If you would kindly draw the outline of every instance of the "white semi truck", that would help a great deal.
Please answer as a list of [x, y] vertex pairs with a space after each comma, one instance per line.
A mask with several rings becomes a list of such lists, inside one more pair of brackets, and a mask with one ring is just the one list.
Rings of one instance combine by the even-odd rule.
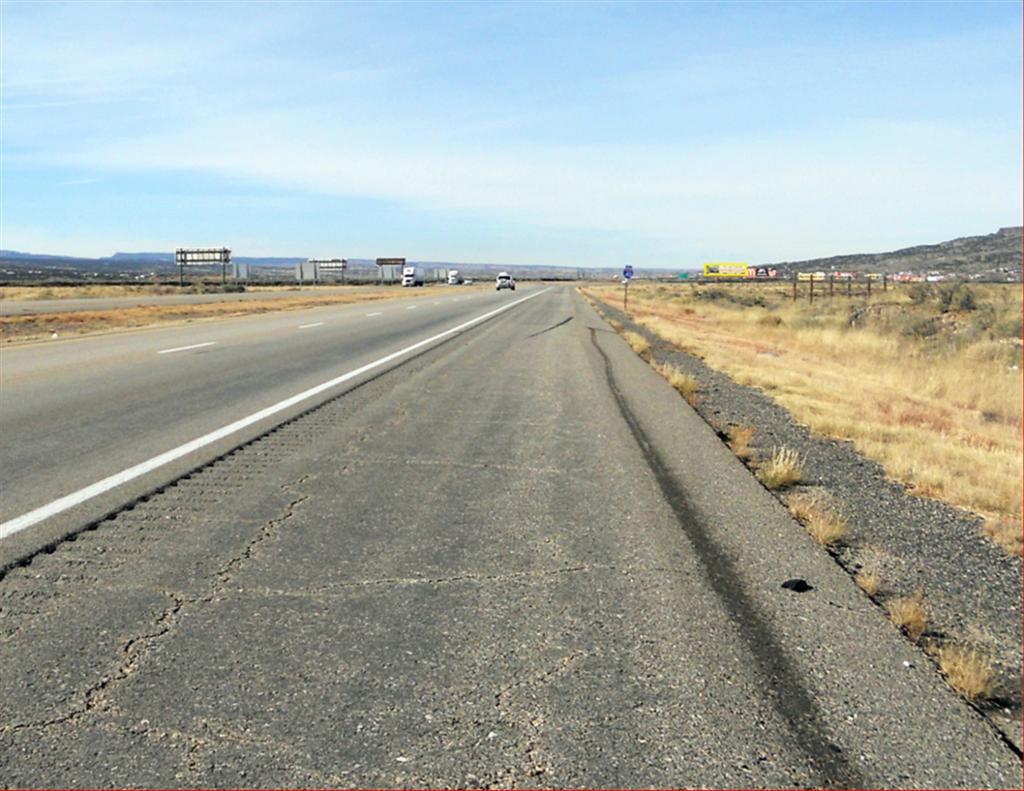
[[419, 266], [404, 266], [402, 274], [402, 287], [423, 286], [425, 281], [424, 269]]
[[449, 270], [447, 280], [447, 285], [461, 285], [464, 281], [463, 277], [458, 270]]

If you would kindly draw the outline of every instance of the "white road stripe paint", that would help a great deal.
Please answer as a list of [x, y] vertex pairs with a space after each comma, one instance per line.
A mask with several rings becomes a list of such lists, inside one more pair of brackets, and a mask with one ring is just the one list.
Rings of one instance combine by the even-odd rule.
[[301, 325], [299, 325], [298, 329], [303, 329], [315, 327], [324, 325], [325, 322], [317, 322]]
[[372, 313], [366, 314], [367, 317], [373, 317], [382, 315], [382, 313], [380, 312], [374, 312]]
[[434, 342], [458, 333], [470, 327], [550, 290], [547, 288], [488, 312], [331, 379], [172, 449], [126, 469], [17, 517], [0, 524], [0, 540], [85, 502], [229, 436], [249, 426], [283, 411], [323, 392]]
[[417, 309], [419, 307], [416, 305], [410, 305], [412, 306], [407, 306], [406, 309], [409, 310]]
[[205, 342], [191, 345], [166, 349], [158, 351], [157, 354], [164, 354], [171, 353], [193, 349], [211, 346], [216, 344], [216, 342]]

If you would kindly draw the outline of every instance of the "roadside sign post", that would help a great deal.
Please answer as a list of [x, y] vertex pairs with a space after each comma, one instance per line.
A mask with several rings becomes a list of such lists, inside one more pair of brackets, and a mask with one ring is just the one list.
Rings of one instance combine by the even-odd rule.
[[176, 262], [179, 267], [179, 286], [184, 287], [184, 279], [183, 274], [185, 266], [207, 266], [220, 264], [222, 271], [222, 286], [226, 288], [226, 276], [227, 266], [231, 261], [231, 249], [226, 248], [178, 248], [175, 253]]
[[623, 313], [626, 313], [628, 306], [628, 287], [634, 275], [633, 265], [629, 264], [625, 264], [622, 275], [624, 288]]

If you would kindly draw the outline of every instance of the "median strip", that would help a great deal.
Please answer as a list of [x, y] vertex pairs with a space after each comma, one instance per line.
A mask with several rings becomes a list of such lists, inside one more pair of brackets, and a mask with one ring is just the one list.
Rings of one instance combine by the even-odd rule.
[[46, 519], [61, 513], [234, 434], [245, 428], [299, 404], [315, 396], [432, 343], [449, 337], [547, 292], [549, 287], [490, 311], [425, 339], [412, 344], [308, 389], [138, 464], [132, 466], [40, 507], [0, 524], [0, 539], [13, 535]]

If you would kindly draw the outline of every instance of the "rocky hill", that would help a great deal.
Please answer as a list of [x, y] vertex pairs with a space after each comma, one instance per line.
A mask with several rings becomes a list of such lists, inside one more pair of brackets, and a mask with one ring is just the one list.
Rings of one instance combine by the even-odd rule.
[[996, 233], [980, 236], [963, 237], [936, 244], [915, 246], [890, 252], [867, 254], [855, 254], [774, 264], [780, 269], [787, 271], [831, 271], [940, 273], [1005, 280], [1019, 280], [1021, 276], [1023, 228], [1018, 226], [999, 229]]

